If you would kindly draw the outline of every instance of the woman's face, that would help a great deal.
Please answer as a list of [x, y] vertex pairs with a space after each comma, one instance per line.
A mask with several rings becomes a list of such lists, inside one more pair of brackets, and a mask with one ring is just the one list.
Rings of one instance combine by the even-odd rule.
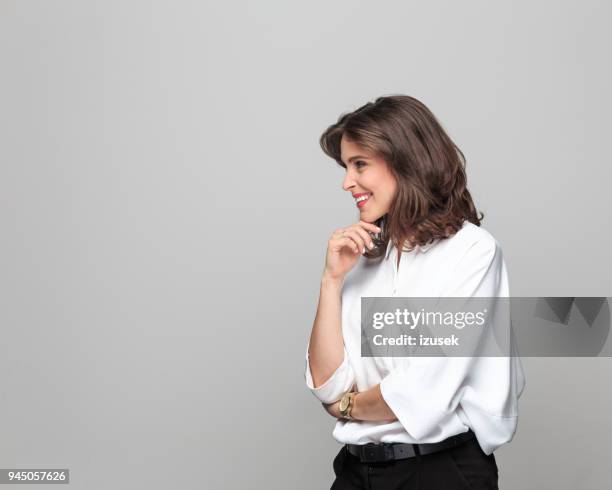
[[[346, 166], [346, 175], [342, 184], [343, 189], [351, 193], [359, 210], [361, 220], [372, 223], [388, 212], [397, 191], [397, 181], [384, 159], [373, 155], [366, 149], [347, 139], [343, 136], [341, 142], [341, 159]], [[363, 200], [364, 194], [366, 199], [360, 202], [356, 198], [361, 197]]]

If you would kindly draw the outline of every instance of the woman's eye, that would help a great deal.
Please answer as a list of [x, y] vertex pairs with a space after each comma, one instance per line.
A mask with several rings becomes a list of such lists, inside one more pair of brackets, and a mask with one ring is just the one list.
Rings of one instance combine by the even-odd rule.
[[361, 168], [361, 167], [366, 165], [366, 163], [362, 161], [357, 161], [356, 160], [355, 165], [357, 168]]

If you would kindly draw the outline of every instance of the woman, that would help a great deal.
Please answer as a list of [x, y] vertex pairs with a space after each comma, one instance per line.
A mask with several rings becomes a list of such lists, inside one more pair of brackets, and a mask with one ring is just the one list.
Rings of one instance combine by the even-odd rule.
[[344, 445], [332, 463], [336, 477], [332, 489], [372, 488], [443, 489], [498, 489], [498, 470], [493, 451], [512, 439], [517, 425], [519, 399], [526, 381], [513, 344], [511, 357], [361, 357], [361, 297], [509, 297], [507, 273], [499, 243], [482, 226], [466, 184], [465, 158], [430, 111], [420, 101], [408, 96], [387, 96], [343, 116], [325, 131], [320, 140], [323, 151], [347, 171], [342, 186], [356, 202], [360, 218], [354, 224], [335, 230], [329, 239], [318, 307], [306, 354], [306, 385], [337, 421], [332, 436]]

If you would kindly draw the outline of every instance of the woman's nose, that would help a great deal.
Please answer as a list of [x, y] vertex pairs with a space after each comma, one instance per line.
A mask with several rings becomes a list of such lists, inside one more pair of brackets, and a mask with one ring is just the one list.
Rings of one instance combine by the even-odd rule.
[[343, 181], [342, 186], [343, 190], [347, 191], [352, 188], [355, 184], [350, 172], [347, 172], [347, 173]]

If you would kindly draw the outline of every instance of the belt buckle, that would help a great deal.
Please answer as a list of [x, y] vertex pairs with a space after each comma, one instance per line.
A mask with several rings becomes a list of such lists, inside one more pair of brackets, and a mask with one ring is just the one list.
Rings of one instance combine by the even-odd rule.
[[380, 444], [371, 443], [371, 442], [364, 445], [362, 449], [361, 461], [366, 463], [373, 462], [388, 461], [388, 452], [386, 443]]

